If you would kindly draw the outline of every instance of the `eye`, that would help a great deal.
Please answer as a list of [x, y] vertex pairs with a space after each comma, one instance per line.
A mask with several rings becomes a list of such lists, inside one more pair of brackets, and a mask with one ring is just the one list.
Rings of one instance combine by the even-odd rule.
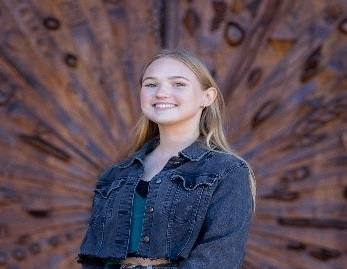
[[186, 84], [181, 82], [176, 82], [172, 85], [175, 87], [182, 87], [186, 86]]
[[146, 83], [148, 84], [144, 84], [144, 87], [152, 88], [158, 86], [156, 84], [152, 83]]

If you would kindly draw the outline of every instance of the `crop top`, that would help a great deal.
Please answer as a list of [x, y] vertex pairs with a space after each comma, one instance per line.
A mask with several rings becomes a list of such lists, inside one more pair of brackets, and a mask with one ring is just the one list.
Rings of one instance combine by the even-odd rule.
[[139, 245], [142, 230], [144, 214], [145, 211], [146, 199], [148, 192], [148, 188], [149, 182], [141, 180], [140, 180], [136, 188], [136, 190], [134, 196], [133, 204], [131, 221], [130, 238], [128, 249], [128, 253], [136, 253]]

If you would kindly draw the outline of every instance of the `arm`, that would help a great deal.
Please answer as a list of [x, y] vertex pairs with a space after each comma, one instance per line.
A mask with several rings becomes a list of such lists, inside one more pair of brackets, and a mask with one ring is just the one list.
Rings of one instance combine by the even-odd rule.
[[[85, 269], [104, 269], [105, 265], [102, 259], [97, 257], [98, 256], [92, 256], [90, 252], [94, 252], [90, 250], [96, 247], [94, 245], [89, 242], [87, 245], [85, 242], [87, 234], [86, 234], [84, 239], [81, 244], [80, 249], [80, 253], [78, 254], [77, 261], [82, 267], [80, 268]], [[103, 171], [101, 175], [100, 175], [96, 184], [97, 185], [100, 180], [106, 179], [109, 174], [111, 173], [112, 169], [112, 167]], [[97, 213], [95, 209], [95, 193], [94, 195], [92, 205], [91, 215], [89, 221], [89, 226], [92, 219], [97, 217]], [[82, 250], [86, 248], [88, 250]]]
[[226, 174], [217, 187], [212, 197], [211, 203], [197, 241], [192, 251], [186, 260], [182, 261], [178, 268], [183, 269], [210, 268], [229, 268], [236, 269], [241, 267], [244, 258], [247, 239], [250, 227], [252, 212], [252, 198], [249, 180], [249, 171], [247, 167], [244, 163], [240, 163]]

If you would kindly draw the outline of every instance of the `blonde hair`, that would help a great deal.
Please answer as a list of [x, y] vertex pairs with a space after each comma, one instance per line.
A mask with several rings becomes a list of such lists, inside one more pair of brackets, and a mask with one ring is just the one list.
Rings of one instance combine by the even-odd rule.
[[[205, 141], [205, 143], [212, 151], [217, 149], [237, 156], [230, 148], [224, 133], [222, 115], [225, 109], [225, 105], [223, 97], [219, 88], [206, 66], [201, 60], [191, 53], [187, 51], [174, 49], [162, 49], [152, 56], [145, 66], [139, 80], [141, 86], [142, 84], [143, 76], [148, 66], [156, 60], [164, 57], [176, 59], [184, 64], [194, 72], [204, 91], [212, 87], [216, 89], [217, 93], [216, 97], [212, 104], [204, 108], [201, 115], [199, 127], [200, 131], [200, 135]], [[158, 125], [149, 119], [144, 115], [142, 115], [133, 132], [132, 141], [129, 152], [133, 152], [139, 150], [146, 142], [152, 138], [159, 136], [159, 130]], [[255, 200], [255, 183], [253, 171], [245, 161], [249, 168], [250, 174], [250, 180], [253, 199], [253, 203]]]

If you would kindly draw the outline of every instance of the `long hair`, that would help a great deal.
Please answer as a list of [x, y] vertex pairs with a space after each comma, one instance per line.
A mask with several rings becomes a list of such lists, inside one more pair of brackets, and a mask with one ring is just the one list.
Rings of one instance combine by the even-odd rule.
[[[175, 59], [181, 62], [194, 72], [203, 90], [213, 87], [218, 91], [215, 99], [211, 105], [204, 108], [201, 116], [199, 125], [200, 135], [205, 141], [205, 144], [212, 150], [217, 149], [238, 156], [232, 152], [225, 136], [223, 125], [223, 116], [225, 108], [224, 100], [220, 90], [205, 64], [197, 57], [188, 51], [173, 49], [162, 49], [152, 56], [145, 66], [139, 79], [140, 87], [142, 84], [143, 76], [148, 66], [156, 60], [165, 57]], [[152, 138], [159, 136], [159, 130], [158, 125], [149, 119], [144, 115], [142, 115], [135, 128], [132, 137], [132, 142], [130, 146], [129, 152], [133, 152], [140, 149], [146, 142]], [[251, 188], [254, 202], [255, 199], [255, 182], [253, 173], [251, 168], [249, 166]]]

